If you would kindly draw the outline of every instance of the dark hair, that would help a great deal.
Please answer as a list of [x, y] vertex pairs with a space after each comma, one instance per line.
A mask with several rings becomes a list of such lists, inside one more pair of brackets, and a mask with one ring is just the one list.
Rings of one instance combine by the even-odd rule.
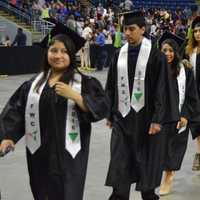
[[180, 70], [179, 62], [180, 64], [181, 58], [179, 54], [179, 47], [176, 41], [172, 39], [167, 39], [163, 41], [161, 45], [161, 49], [164, 44], [168, 44], [171, 48], [172, 47], [174, 54], [174, 58], [170, 66], [170, 70], [172, 74], [172, 75], [175, 79], [179, 74]]
[[143, 28], [141, 27], [146, 27], [146, 23], [145, 20], [137, 23], [135, 23], [139, 26], [137, 27]]
[[23, 29], [19, 27], [18, 30], [18, 32], [23, 32]]
[[68, 54], [70, 58], [70, 66], [64, 71], [62, 76], [60, 79], [60, 81], [62, 81], [66, 83], [70, 83], [68, 82], [73, 79], [75, 70], [76, 68], [76, 60], [75, 45], [71, 38], [66, 35], [62, 34], [57, 34], [59, 35], [54, 36], [51, 40], [48, 46], [48, 47], [45, 52], [44, 57], [42, 68], [42, 70], [44, 73], [43, 77], [40, 80], [36, 86], [36, 88], [34, 89], [38, 90], [42, 84], [43, 84], [47, 77], [48, 73], [51, 68], [50, 64], [49, 66], [47, 55], [49, 47], [53, 45], [56, 41], [62, 42], [67, 50]]

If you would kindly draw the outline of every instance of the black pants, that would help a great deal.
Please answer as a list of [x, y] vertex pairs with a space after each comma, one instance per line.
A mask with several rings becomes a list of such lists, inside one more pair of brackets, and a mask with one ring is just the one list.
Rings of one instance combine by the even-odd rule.
[[[120, 188], [113, 188], [113, 192], [109, 198], [108, 200], [129, 200], [130, 192], [130, 186], [120, 186]], [[143, 200], [158, 200], [159, 198], [159, 196], [155, 194], [155, 193], [154, 189], [146, 191], [141, 191], [141, 195]]]

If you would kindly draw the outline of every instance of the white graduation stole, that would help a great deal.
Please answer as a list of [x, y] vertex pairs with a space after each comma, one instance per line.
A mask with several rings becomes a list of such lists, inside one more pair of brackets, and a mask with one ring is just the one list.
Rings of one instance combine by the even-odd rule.
[[[66, 132], [66, 137], [65, 146], [66, 150], [70, 153], [73, 158], [75, 158], [77, 154], [81, 149], [81, 143], [80, 132], [80, 128], [77, 113], [75, 108], [75, 104], [73, 100], [68, 99], [67, 112]], [[79, 74], [75, 74], [73, 82], [71, 80], [70, 84], [72, 84], [72, 88], [79, 93], [81, 93], [81, 75]]]
[[[41, 79], [43, 75], [42, 71], [36, 78], [33, 82], [30, 89], [28, 96], [25, 114], [25, 139], [27, 147], [33, 155], [41, 145], [40, 123], [39, 116], [39, 103], [41, 94], [48, 79], [50, 72], [49, 72], [46, 80], [40, 87], [38, 92], [34, 91], [35, 87], [40, 79]], [[71, 155], [74, 159], [81, 148], [80, 133], [80, 129], [76, 110], [75, 109], [75, 103], [71, 100], [68, 99], [67, 108], [66, 128], [65, 126], [66, 134], [66, 138], [65, 147], [66, 149]], [[79, 74], [75, 74], [73, 83], [71, 80], [70, 84], [71, 84], [73, 89], [80, 93], [81, 91], [81, 75]]]
[[39, 115], [39, 102], [41, 94], [48, 79], [50, 72], [48, 73], [46, 81], [41, 85], [38, 91], [39, 92], [35, 91], [35, 88], [37, 84], [42, 77], [43, 76], [43, 72], [37, 76], [33, 82], [29, 91], [26, 108], [25, 113], [25, 140], [27, 148], [29, 149], [32, 154], [34, 154], [36, 151], [41, 145], [40, 125], [39, 120], [40, 122]]
[[128, 76], [128, 43], [127, 43], [122, 47], [120, 51], [117, 65], [118, 67], [118, 108], [123, 117], [125, 117], [129, 112], [131, 108], [131, 107], [137, 112], [138, 112], [144, 107], [145, 95], [145, 77], [147, 64], [151, 50], [152, 45], [150, 40], [144, 37], [142, 41], [141, 47], [139, 53], [136, 65], [135, 75], [131, 100], [130, 99], [129, 85]]
[[194, 73], [194, 77], [196, 78], [196, 65], [197, 53], [197, 49], [196, 47], [193, 51], [192, 55], [190, 57], [190, 62], [192, 65]]
[[[185, 100], [186, 84], [186, 74], [185, 69], [182, 63], [180, 63], [180, 70], [179, 74], [177, 78], [178, 85], [179, 97], [179, 111], [180, 113]], [[185, 127], [180, 128], [178, 133], [179, 133], [183, 132], [186, 128], [186, 126], [183, 126]]]

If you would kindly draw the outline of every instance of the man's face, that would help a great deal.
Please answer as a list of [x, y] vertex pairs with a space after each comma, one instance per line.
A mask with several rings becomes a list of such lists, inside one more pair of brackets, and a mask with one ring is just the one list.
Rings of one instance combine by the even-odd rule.
[[128, 42], [129, 43], [133, 45], [137, 45], [140, 44], [141, 40], [142, 42], [143, 35], [145, 31], [145, 27], [140, 28], [137, 24], [132, 24], [134, 25], [124, 26], [124, 30], [125, 36]]

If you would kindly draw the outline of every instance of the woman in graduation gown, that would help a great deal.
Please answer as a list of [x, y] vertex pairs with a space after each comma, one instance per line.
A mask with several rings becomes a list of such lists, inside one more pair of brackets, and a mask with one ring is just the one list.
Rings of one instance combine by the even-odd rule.
[[187, 59], [181, 60], [178, 52], [179, 48], [183, 41], [183, 39], [175, 35], [168, 32], [165, 32], [159, 41], [161, 50], [166, 56], [168, 62], [168, 66], [170, 70], [171, 80], [173, 86], [174, 92], [174, 101], [176, 104], [176, 108], [179, 109], [180, 116], [180, 120], [176, 123], [172, 123], [165, 125], [163, 130], [166, 135], [166, 152], [164, 162], [164, 179], [162, 184], [160, 188], [160, 195], [166, 195], [170, 193], [172, 186], [173, 180], [175, 173], [174, 171], [180, 170], [183, 159], [187, 148], [189, 129], [189, 124], [196, 120], [199, 114], [199, 104], [197, 92], [193, 73], [192, 66]]
[[[185, 51], [186, 56], [190, 61], [191, 65], [192, 64], [194, 71], [195, 80], [197, 88], [198, 96], [199, 98], [200, 96], [200, 16], [197, 16], [193, 21], [191, 27], [191, 31], [189, 35], [188, 42]], [[200, 129], [198, 128], [199, 131], [193, 131], [192, 129], [193, 137], [196, 137], [197, 150], [194, 159], [192, 169], [194, 171], [199, 171], [200, 169]]]
[[57, 25], [51, 32], [51, 41], [46, 36], [44, 44], [49, 41], [43, 72], [21, 85], [10, 99], [1, 114], [0, 128], [0, 134], [4, 136], [1, 143], [0, 150], [4, 153], [11, 148], [25, 135], [27, 147], [27, 157], [28, 169], [30, 177], [30, 185], [35, 200], [82, 200], [88, 159], [91, 128], [91, 123], [103, 119], [107, 112], [107, 101], [100, 83], [95, 78], [83, 75], [76, 70], [75, 54], [84, 44], [84, 40], [75, 33], [61, 25]]

